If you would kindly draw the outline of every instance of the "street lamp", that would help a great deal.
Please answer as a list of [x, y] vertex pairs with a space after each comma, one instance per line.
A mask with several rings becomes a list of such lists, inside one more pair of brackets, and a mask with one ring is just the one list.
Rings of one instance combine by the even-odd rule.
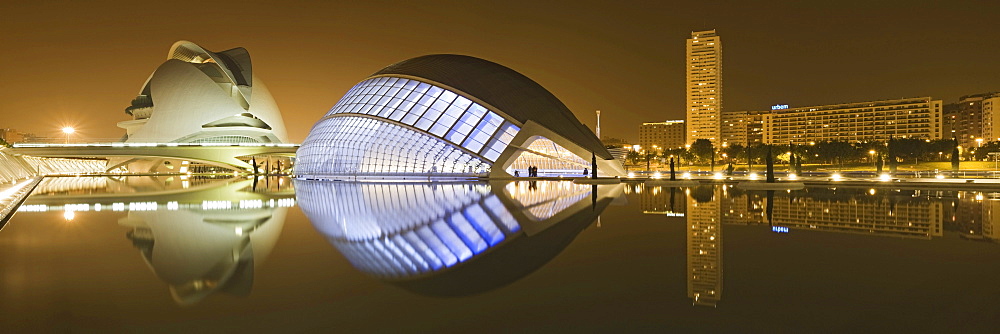
[[72, 134], [75, 133], [75, 129], [72, 127], [70, 127], [66, 126], [68, 127], [64, 127], [60, 130], [65, 134], [65, 143], [67, 144], [69, 143], [69, 139]]

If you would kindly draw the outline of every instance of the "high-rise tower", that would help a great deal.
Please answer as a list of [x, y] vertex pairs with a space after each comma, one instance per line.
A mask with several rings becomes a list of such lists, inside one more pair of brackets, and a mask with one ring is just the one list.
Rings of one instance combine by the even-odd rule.
[[686, 45], [686, 77], [687, 81], [686, 96], [687, 144], [691, 143], [698, 139], [708, 139], [717, 144], [721, 138], [720, 124], [722, 115], [721, 98], [722, 77], [721, 70], [721, 41], [715, 30], [693, 32]]

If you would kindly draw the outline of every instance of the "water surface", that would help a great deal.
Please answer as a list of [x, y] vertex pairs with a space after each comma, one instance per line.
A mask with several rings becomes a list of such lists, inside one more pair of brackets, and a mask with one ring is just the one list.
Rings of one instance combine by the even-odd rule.
[[811, 188], [790, 192], [742, 191], [735, 187], [707, 186], [692, 188], [575, 185], [568, 182], [325, 182], [282, 179], [130, 177], [126, 178], [52, 178], [44, 181], [0, 234], [0, 306], [2, 327], [29, 330], [201, 331], [284, 330], [491, 332], [512, 330], [637, 331], [679, 329], [688, 332], [968, 331], [991, 332], [999, 325], [994, 316], [1000, 304], [998, 233], [995, 194], [938, 190], [900, 190], [857, 188]]

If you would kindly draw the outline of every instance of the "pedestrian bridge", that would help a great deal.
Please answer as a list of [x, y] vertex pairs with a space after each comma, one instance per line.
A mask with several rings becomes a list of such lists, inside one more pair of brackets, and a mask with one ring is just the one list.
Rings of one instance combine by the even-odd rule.
[[[241, 169], [248, 169], [253, 168], [249, 162], [239, 159], [239, 157], [268, 155], [293, 156], [300, 144], [252, 143], [135, 143], [115, 142], [113, 143], [79, 143], [57, 144], [16, 144], [9, 150], [13, 153], [41, 157], [78, 158], [94, 158], [103, 159], [111, 157], [124, 157], [128, 158], [141, 157], [171, 158], [197, 161], [234, 167]], [[119, 166], [108, 166], [109, 171]]]

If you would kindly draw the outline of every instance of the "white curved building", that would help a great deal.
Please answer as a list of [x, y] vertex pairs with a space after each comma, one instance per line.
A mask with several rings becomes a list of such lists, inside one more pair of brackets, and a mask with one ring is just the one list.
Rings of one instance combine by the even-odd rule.
[[278, 108], [266, 87], [253, 72], [249, 53], [243, 48], [235, 48], [220, 52], [211, 52], [191, 42], [179, 41], [172, 46], [165, 61], [149, 77], [138, 95], [124, 111], [134, 119], [121, 122], [117, 125], [126, 130], [124, 142], [159, 143], [281, 143], [287, 141], [286, 130]]
[[624, 175], [624, 169], [591, 130], [581, 123], [563, 103], [536, 82], [507, 67], [481, 59], [462, 55], [429, 55], [403, 61], [382, 69], [356, 85], [315, 125], [297, 153], [295, 173], [301, 176], [449, 176], [508, 177], [518, 171], [525, 177], [528, 166], [534, 166], [544, 173], [578, 175], [596, 163], [598, 174], [605, 176]]

